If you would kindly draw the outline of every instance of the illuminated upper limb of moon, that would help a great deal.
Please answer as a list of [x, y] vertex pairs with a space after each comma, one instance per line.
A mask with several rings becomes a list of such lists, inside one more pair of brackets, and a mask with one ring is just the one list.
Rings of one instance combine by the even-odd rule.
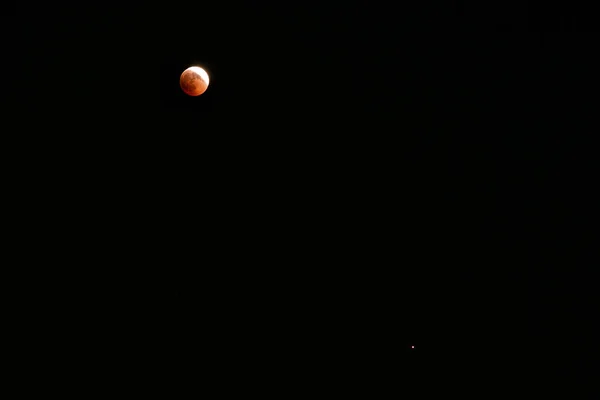
[[210, 84], [209, 83], [209, 77], [206, 71], [203, 69], [199, 67], [193, 66], [195, 67], [190, 67], [189, 70], [199, 75], [204, 82], [205, 80], [206, 85]]

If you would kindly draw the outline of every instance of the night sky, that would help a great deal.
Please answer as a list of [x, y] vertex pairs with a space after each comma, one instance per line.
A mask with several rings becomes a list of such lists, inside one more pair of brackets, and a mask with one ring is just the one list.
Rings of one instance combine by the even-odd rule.
[[[565, 184], [574, 193], [583, 190], [562, 166], [585, 169], [588, 158], [573, 156], [581, 149], [562, 139], [561, 127], [572, 129], [568, 116], [545, 127], [553, 108], [541, 106], [544, 100], [564, 100], [572, 82], [592, 60], [585, 50], [595, 39], [574, 34], [586, 24], [586, 18], [541, 16], [535, 6], [482, 7], [459, 2], [377, 6], [370, 2], [350, 1], [336, 7], [308, 2], [286, 2], [276, 6], [260, 2], [195, 2], [148, 6], [12, 6], [5, 15], [11, 98], [8, 115], [17, 118], [15, 133], [7, 137], [20, 195], [44, 242], [60, 241], [42, 254], [63, 259], [64, 271], [43, 276], [56, 281], [66, 302], [73, 305], [72, 291], [96, 300], [78, 301], [64, 321], [80, 318], [111, 332], [115, 348], [126, 347], [165, 374], [175, 375], [182, 391], [198, 384], [227, 387], [233, 378], [259, 391], [261, 379], [289, 382], [288, 388], [317, 375], [342, 387], [366, 381], [399, 389], [398, 376], [443, 376], [445, 371], [486, 374], [476, 366], [501, 356], [532, 358], [550, 346], [561, 355], [571, 354], [556, 345], [555, 335], [567, 340], [591, 337], [581, 319], [588, 292], [578, 290], [583, 278], [565, 279], [562, 266], [544, 268], [527, 240], [546, 246], [569, 239], [552, 222], [577, 225], [565, 200], [566, 213], [536, 199], [557, 199], [563, 191], [552, 184]], [[192, 64], [206, 68], [211, 80], [207, 92], [196, 98], [186, 96], [179, 87], [179, 74]], [[539, 350], [524, 354], [511, 345], [522, 340]], [[564, 330], [554, 316], [563, 315], [576, 330]], [[71, 263], [86, 272], [68, 273]], [[574, 62], [562, 64], [562, 51]], [[581, 339], [576, 354], [586, 352]]]

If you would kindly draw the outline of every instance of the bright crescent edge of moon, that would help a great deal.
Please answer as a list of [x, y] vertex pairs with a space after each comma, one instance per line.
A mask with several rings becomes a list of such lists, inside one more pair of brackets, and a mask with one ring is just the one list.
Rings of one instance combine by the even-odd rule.
[[209, 82], [209, 78], [208, 74], [203, 68], [195, 66], [192, 66], [187, 69], [199, 75], [205, 82], [208, 87]]

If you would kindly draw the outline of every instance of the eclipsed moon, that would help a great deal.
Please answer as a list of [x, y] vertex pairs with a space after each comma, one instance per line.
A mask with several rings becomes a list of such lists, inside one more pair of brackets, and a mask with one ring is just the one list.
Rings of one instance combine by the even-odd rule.
[[206, 91], [209, 84], [209, 77], [206, 71], [198, 66], [193, 66], [188, 68], [181, 74], [180, 81], [180, 85], [182, 89], [187, 95], [192, 96], [198, 96], [202, 94]]

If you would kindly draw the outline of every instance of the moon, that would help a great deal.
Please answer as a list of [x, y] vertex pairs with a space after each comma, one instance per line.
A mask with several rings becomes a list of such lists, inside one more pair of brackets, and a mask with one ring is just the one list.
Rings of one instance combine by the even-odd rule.
[[197, 66], [193, 66], [188, 68], [181, 74], [180, 79], [180, 85], [182, 89], [187, 95], [192, 96], [198, 96], [202, 94], [206, 91], [209, 84], [209, 76], [205, 70]]

